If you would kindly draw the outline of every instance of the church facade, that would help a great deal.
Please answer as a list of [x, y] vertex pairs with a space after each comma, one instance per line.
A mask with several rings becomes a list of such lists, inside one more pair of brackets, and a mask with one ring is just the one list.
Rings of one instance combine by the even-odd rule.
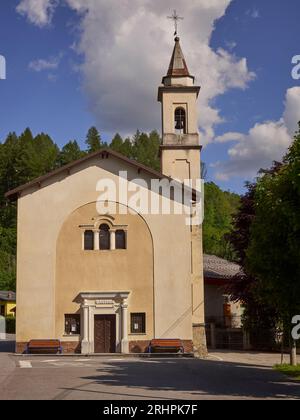
[[[160, 210], [166, 204], [173, 208], [180, 200], [175, 193], [165, 194], [160, 190], [153, 192], [153, 179], [161, 183], [168, 182], [181, 186], [187, 180], [192, 180], [192, 188], [200, 178], [200, 143], [197, 119], [197, 100], [200, 89], [190, 74], [179, 41], [177, 37], [169, 69], [157, 93], [162, 109], [161, 174], [108, 149], [99, 151], [7, 193], [7, 199], [18, 201], [17, 301], [18, 308], [17, 321], [16, 352], [22, 353], [30, 339], [60, 339], [65, 353], [144, 353], [153, 338], [180, 338], [186, 351], [202, 355], [206, 353], [204, 314], [204, 296], [202, 230], [201, 223], [187, 223], [187, 213], [154, 211], [142, 212], [135, 198], [137, 186], [144, 197], [158, 201]], [[104, 198], [100, 186], [104, 183], [114, 189], [115, 197], [108, 195]], [[196, 201], [194, 191], [188, 206], [193, 207]]]

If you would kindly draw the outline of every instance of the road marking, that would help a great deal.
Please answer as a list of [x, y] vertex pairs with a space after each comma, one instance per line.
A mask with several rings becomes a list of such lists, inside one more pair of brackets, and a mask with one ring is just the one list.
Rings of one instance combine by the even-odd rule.
[[19, 367], [22, 369], [28, 369], [32, 368], [32, 365], [30, 361], [20, 361], [19, 363]]
[[221, 362], [225, 361], [220, 357], [213, 355], [209, 355], [209, 358], [213, 358]]
[[85, 363], [83, 363], [73, 360], [75, 361], [69, 362], [65, 361], [61, 361], [49, 362], [48, 365], [49, 367], [62, 368], [88, 368], [93, 367], [93, 365]]

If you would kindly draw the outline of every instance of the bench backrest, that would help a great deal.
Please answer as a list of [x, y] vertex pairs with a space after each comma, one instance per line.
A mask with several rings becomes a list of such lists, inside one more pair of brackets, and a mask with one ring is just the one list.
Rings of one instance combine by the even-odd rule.
[[150, 345], [153, 347], [182, 347], [182, 341], [179, 339], [153, 339]]
[[28, 344], [28, 347], [31, 348], [58, 348], [62, 345], [61, 344], [59, 340], [30, 340]]

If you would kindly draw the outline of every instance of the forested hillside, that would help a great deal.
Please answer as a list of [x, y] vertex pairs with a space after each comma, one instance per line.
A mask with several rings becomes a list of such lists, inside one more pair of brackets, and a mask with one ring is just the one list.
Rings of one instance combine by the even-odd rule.
[[[16, 205], [7, 203], [4, 196], [5, 192], [75, 160], [79, 159], [89, 153], [108, 147], [128, 157], [155, 169], [160, 170], [160, 160], [158, 156], [160, 141], [159, 134], [155, 131], [148, 134], [137, 131], [132, 139], [124, 139], [117, 133], [109, 145], [102, 142], [101, 137], [96, 128], [92, 127], [87, 134], [85, 150], [81, 150], [76, 140], [71, 140], [61, 150], [47, 134], [42, 133], [34, 137], [28, 128], [19, 137], [14, 133], [9, 134], [7, 138], [0, 144], [0, 290], [15, 290], [16, 254]], [[231, 221], [231, 214], [238, 208], [239, 196], [220, 190], [214, 183], [206, 183], [206, 202], [205, 206], [206, 216], [204, 230], [204, 248], [206, 253], [213, 253], [222, 257], [231, 257], [231, 251], [223, 235], [229, 231]]]
[[232, 223], [232, 216], [237, 212], [240, 202], [240, 196], [231, 192], [223, 191], [215, 184], [211, 182], [205, 184], [205, 217], [203, 231], [203, 240], [204, 252], [208, 254], [216, 255], [225, 259], [234, 260], [233, 250], [225, 236], [231, 231], [230, 230]]

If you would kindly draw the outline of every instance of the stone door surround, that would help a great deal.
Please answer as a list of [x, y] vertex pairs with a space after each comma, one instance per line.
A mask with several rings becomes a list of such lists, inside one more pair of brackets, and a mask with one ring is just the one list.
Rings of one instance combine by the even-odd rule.
[[116, 315], [116, 353], [129, 353], [128, 330], [128, 299], [131, 292], [117, 292], [84, 292], [79, 295], [81, 302], [81, 313], [82, 341], [81, 350], [82, 354], [91, 354], [95, 353], [94, 338], [94, 325], [95, 315]]

